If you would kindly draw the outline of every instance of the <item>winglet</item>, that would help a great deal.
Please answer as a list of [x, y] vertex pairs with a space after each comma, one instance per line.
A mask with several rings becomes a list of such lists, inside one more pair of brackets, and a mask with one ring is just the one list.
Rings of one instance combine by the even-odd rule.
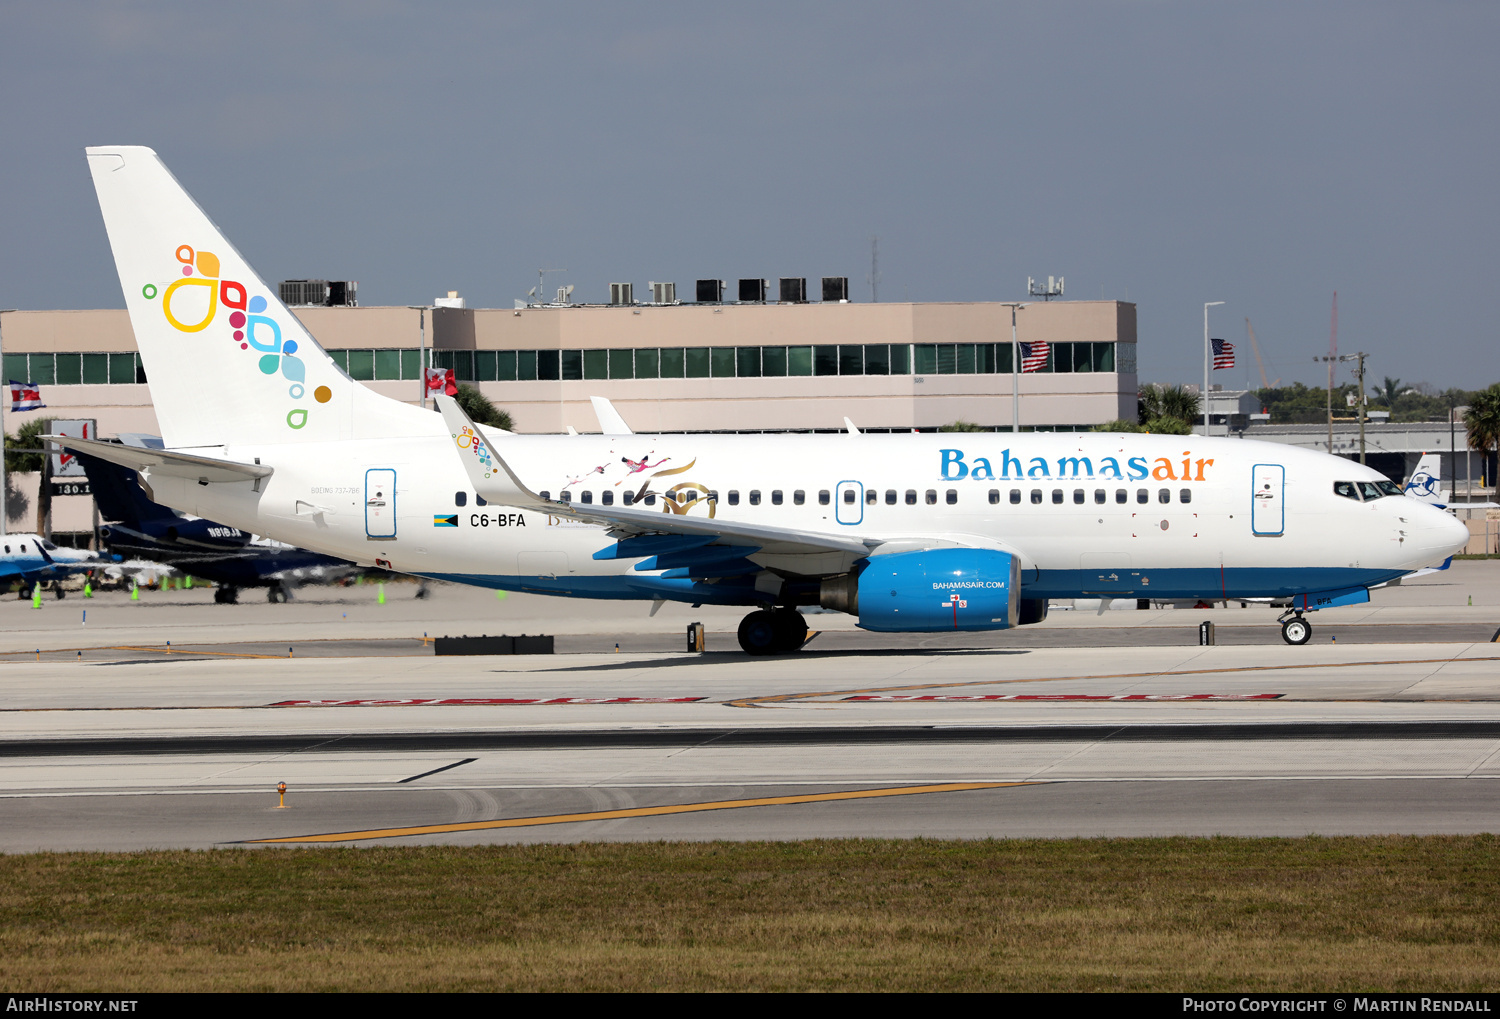
[[607, 398], [593, 396], [590, 398], [603, 435], [630, 435], [634, 434], [632, 430]]
[[860, 430], [856, 427], [849, 417], [845, 416], [843, 420], [848, 434], [853, 435], [857, 435], [861, 434]]
[[545, 508], [549, 503], [524, 485], [453, 398], [439, 393], [435, 399], [469, 480], [477, 494], [489, 502], [507, 506]]

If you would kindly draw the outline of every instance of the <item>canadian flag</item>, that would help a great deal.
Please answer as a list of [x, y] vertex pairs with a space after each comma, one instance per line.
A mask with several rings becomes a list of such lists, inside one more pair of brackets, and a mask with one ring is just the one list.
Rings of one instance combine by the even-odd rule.
[[453, 369], [428, 368], [425, 375], [426, 383], [426, 391], [430, 395], [440, 392], [450, 396], [457, 396], [457, 386]]

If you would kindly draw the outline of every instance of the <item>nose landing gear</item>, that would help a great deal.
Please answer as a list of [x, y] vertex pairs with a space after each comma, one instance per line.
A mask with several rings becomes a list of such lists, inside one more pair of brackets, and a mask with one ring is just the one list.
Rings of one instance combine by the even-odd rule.
[[1299, 611], [1282, 617], [1280, 621], [1282, 625], [1282, 637], [1285, 642], [1292, 645], [1305, 645], [1311, 640], [1312, 626]]
[[761, 610], [748, 614], [739, 626], [738, 637], [741, 647], [747, 654], [759, 656], [789, 653], [799, 650], [806, 641], [808, 628], [804, 617], [793, 609], [779, 609], [774, 611]]

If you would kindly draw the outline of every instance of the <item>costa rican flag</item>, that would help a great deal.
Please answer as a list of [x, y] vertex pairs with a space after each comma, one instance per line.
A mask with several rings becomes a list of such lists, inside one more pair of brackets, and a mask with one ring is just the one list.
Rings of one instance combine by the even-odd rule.
[[1021, 350], [1021, 371], [1024, 373], [1040, 371], [1046, 367], [1050, 352], [1050, 345], [1045, 342], [1021, 342], [1020, 346]]
[[457, 387], [453, 369], [427, 368], [425, 382], [427, 394], [442, 392], [449, 396], [457, 396]]
[[41, 400], [38, 387], [34, 383], [10, 380], [9, 384], [11, 389], [12, 411], [25, 411], [41, 409], [46, 406]]
[[1235, 367], [1234, 345], [1230, 342], [1220, 339], [1212, 339], [1213, 365], [1214, 370]]

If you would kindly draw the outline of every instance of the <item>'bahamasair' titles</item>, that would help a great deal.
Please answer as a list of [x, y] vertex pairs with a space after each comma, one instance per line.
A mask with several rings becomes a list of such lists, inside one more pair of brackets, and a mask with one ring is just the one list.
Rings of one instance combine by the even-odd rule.
[[1159, 481], [1204, 481], [1206, 470], [1214, 465], [1213, 458], [1194, 458], [1191, 451], [1183, 451], [1180, 460], [1164, 457], [1155, 458], [1106, 456], [1095, 462], [1093, 458], [1082, 456], [1065, 456], [1052, 460], [1037, 456], [1024, 460], [1007, 448], [995, 460], [1000, 465], [998, 473], [988, 457], [968, 457], [964, 451], [956, 449], [941, 449], [940, 475], [943, 481], [973, 480], [982, 481], [1051, 478], [1090, 478], [1140, 481], [1149, 478]]

